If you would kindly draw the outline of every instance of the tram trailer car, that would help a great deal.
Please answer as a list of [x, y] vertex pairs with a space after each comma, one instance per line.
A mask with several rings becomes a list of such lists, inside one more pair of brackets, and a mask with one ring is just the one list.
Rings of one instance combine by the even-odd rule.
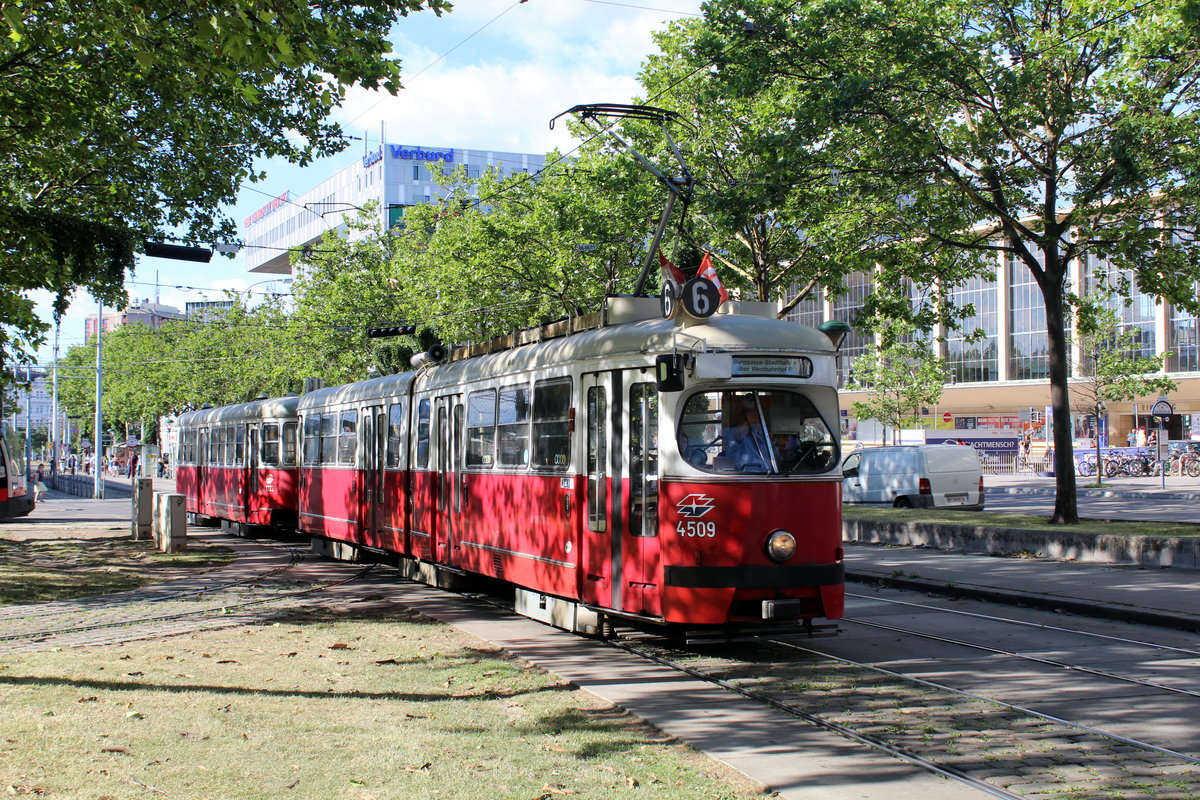
[[26, 481], [21, 461], [10, 457], [6, 443], [0, 437], [0, 518], [10, 518], [29, 515], [35, 507], [35, 499]]
[[660, 316], [656, 298], [609, 298], [596, 328], [486, 354], [459, 351], [449, 363], [427, 364], [419, 371], [310, 392], [297, 405], [302, 440], [297, 509], [300, 529], [312, 537], [314, 550], [337, 558], [394, 560], [410, 577], [445, 586], [457, 575], [483, 574], [515, 585], [519, 612], [569, 630], [597, 634], [614, 617], [702, 632], [765, 625], [783, 627], [842, 617], [844, 598], [835, 348], [821, 331], [775, 319], [773, 304], [727, 303], [713, 317], [684, 326]]
[[296, 528], [298, 470], [296, 448], [298, 440], [296, 410], [300, 397], [292, 396], [278, 399], [261, 399], [245, 403], [188, 412], [178, 418], [179, 443], [176, 462], [176, 490], [186, 496], [186, 510], [192, 522], [221, 521], [223, 526], [241, 534], [260, 527], [292, 531]]

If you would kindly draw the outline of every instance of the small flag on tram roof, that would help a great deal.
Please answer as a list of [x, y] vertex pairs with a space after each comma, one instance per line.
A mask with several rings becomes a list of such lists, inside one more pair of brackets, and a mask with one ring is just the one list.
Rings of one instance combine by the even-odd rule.
[[669, 279], [681, 286], [686, 281], [686, 277], [683, 271], [664, 256], [659, 249], [659, 257], [664, 279]]
[[709, 253], [706, 252], [702, 259], [698, 275], [709, 280], [718, 288], [722, 302], [729, 300], [729, 295], [719, 278], [710, 257]]

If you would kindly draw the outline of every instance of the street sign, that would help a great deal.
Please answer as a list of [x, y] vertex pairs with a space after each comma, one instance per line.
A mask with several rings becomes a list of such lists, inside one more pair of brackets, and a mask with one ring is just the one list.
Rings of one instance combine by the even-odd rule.
[[90, 439], [82, 438], [80, 443], [81, 447], [85, 449], [89, 449], [91, 447], [91, 443]]
[[1163, 417], [1171, 416], [1174, 413], [1172, 405], [1164, 396], [1155, 402], [1151, 408], [1150, 412], [1152, 416]]
[[944, 412], [942, 416], [943, 422], [949, 423], [953, 421], [953, 416], [951, 412]]

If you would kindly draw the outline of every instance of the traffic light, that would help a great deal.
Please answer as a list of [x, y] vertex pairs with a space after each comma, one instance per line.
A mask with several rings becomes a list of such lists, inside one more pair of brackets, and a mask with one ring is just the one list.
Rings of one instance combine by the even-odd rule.
[[147, 240], [144, 244], [144, 252], [147, 256], [179, 260], [207, 263], [211, 260], [212, 252], [209, 248], [182, 246], [155, 242]]
[[392, 326], [388, 327], [370, 328], [367, 331], [368, 338], [380, 338], [404, 335], [411, 335], [415, 334], [417, 327], [414, 323], [408, 325]]

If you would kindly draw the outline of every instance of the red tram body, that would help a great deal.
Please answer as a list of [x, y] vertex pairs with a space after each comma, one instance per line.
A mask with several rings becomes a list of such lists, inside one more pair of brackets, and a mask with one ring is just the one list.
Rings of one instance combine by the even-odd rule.
[[6, 444], [0, 436], [0, 518], [9, 518], [29, 515], [35, 509], [35, 499], [25, 478], [23, 458], [15, 458], [10, 455]]
[[294, 528], [297, 501], [296, 408], [300, 398], [293, 396], [279, 399], [261, 399], [247, 403], [188, 412], [178, 417], [179, 441], [176, 468], [176, 490], [186, 496], [186, 510], [192, 519], [208, 518], [222, 520], [241, 529], [247, 527]]
[[[819, 330], [774, 319], [774, 305], [727, 302], [715, 316], [683, 327], [661, 317], [657, 298], [608, 298], [604, 311], [588, 323], [543, 329], [528, 338], [457, 351], [448, 363], [423, 365], [418, 371], [309, 392], [295, 406], [300, 459], [296, 511], [300, 530], [312, 537], [314, 550], [337, 558], [393, 560], [409, 576], [442, 586], [461, 573], [489, 576], [514, 585], [519, 612], [572, 631], [596, 634], [611, 616], [691, 629], [808, 624], [816, 618], [838, 619], [843, 611], [838, 402], [835, 387], [835, 348]], [[237, 406], [181, 417], [185, 431], [215, 427], [247, 415]], [[194, 504], [189, 490], [189, 510], [212, 515], [239, 505]], [[660, 381], [657, 363], [678, 364], [675, 387]]]

